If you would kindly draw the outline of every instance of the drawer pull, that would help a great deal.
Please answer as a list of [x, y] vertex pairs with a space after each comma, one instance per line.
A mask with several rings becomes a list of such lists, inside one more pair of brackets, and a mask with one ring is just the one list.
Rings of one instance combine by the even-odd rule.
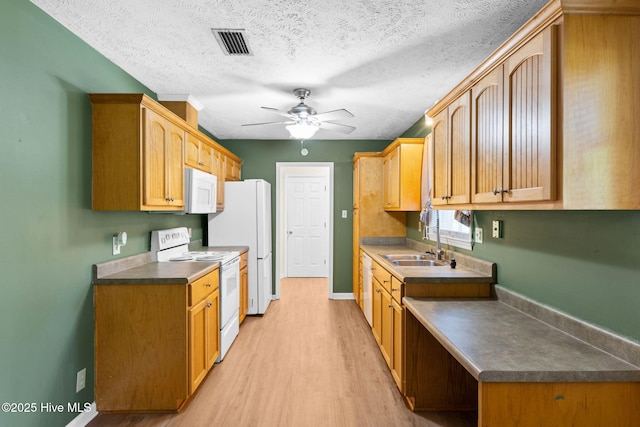
[[205, 287], [206, 286], [207, 287], [211, 287], [211, 283], [206, 283]]
[[391, 288], [392, 292], [396, 292], [400, 290], [399, 288], [392, 288], [392, 290]]

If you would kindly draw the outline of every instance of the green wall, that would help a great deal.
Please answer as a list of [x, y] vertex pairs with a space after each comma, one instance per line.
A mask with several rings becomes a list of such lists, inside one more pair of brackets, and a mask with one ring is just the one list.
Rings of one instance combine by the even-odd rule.
[[[28, 414], [0, 413], [0, 426], [63, 426], [78, 414], [65, 411], [68, 402], [92, 402], [94, 379], [93, 311], [91, 279], [91, 265], [148, 251], [150, 230], [185, 225], [193, 228], [195, 238], [203, 238], [203, 216], [186, 216], [124, 212], [95, 212], [91, 210], [91, 106], [86, 93], [99, 92], [144, 92], [155, 97], [150, 91], [72, 34], [27, 0], [3, 0], [0, 5], [0, 127], [3, 131], [0, 152], [0, 224], [2, 235], [0, 246], [0, 350], [0, 402], [32, 402], [37, 404], [37, 412]], [[126, 231], [130, 239], [117, 258], [111, 255], [111, 236], [119, 231]], [[76, 372], [87, 368], [86, 388], [75, 394]], [[40, 403], [64, 404], [64, 413], [42, 413]]]
[[[306, 158], [300, 154], [301, 144], [299, 140], [225, 140], [222, 144], [243, 159], [242, 172], [243, 179], [261, 178], [272, 184], [272, 223], [275, 231], [276, 162], [334, 162], [334, 265], [333, 289], [335, 293], [352, 293], [351, 277], [353, 184], [353, 156], [355, 152], [381, 151], [392, 141], [386, 140], [367, 141], [357, 140], [313, 140], [304, 142], [304, 146], [310, 151]], [[348, 210], [348, 219], [341, 218], [341, 210]]]

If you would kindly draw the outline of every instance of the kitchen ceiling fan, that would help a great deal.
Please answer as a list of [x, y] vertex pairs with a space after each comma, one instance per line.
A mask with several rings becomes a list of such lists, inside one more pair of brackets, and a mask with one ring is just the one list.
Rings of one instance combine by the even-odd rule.
[[288, 120], [260, 123], [244, 124], [241, 126], [284, 125], [294, 139], [308, 139], [312, 137], [319, 128], [348, 134], [354, 131], [356, 127], [334, 122], [338, 120], [352, 118], [355, 116], [345, 109], [338, 109], [322, 113], [318, 113], [311, 107], [304, 103], [305, 99], [311, 94], [310, 90], [305, 88], [298, 88], [293, 90], [293, 94], [298, 98], [300, 102], [286, 112], [270, 107], [261, 107], [261, 108], [275, 113], [287, 118]]

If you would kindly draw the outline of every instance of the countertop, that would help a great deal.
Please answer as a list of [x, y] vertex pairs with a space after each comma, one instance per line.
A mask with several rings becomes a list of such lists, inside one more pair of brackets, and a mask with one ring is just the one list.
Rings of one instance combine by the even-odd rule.
[[470, 373], [480, 382], [640, 382], [640, 368], [626, 362], [523, 313], [499, 301], [493, 300], [434, 300], [405, 297], [402, 302], [414, 316], [443, 346]]
[[379, 245], [361, 244], [360, 247], [377, 262], [399, 279], [407, 283], [457, 283], [461, 282], [478, 283], [495, 283], [495, 263], [470, 258], [461, 254], [457, 255], [449, 253], [448, 255], [456, 258], [457, 264], [455, 270], [448, 266], [427, 267], [415, 266], [409, 267], [393, 265], [381, 255], [386, 254], [417, 254], [422, 252], [405, 245]]
[[[152, 262], [150, 253], [145, 253], [100, 264], [93, 265], [93, 284], [99, 285], [108, 284], [187, 284], [211, 272], [220, 266], [220, 262]], [[214, 246], [210, 247], [194, 246], [189, 249], [195, 251], [237, 251], [241, 253], [248, 251], [248, 246]]]

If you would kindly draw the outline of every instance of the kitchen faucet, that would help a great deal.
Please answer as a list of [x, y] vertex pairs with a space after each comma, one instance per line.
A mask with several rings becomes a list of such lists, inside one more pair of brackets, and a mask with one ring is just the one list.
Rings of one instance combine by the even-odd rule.
[[[435, 213], [436, 215], [436, 224], [434, 228], [436, 229], [436, 252], [427, 251], [427, 253], [435, 256], [438, 260], [442, 260], [444, 256], [444, 251], [442, 248], [441, 242], [440, 227], [439, 213], [436, 209]], [[426, 226], [425, 228], [425, 233], [423, 236], [424, 239], [427, 239]]]

